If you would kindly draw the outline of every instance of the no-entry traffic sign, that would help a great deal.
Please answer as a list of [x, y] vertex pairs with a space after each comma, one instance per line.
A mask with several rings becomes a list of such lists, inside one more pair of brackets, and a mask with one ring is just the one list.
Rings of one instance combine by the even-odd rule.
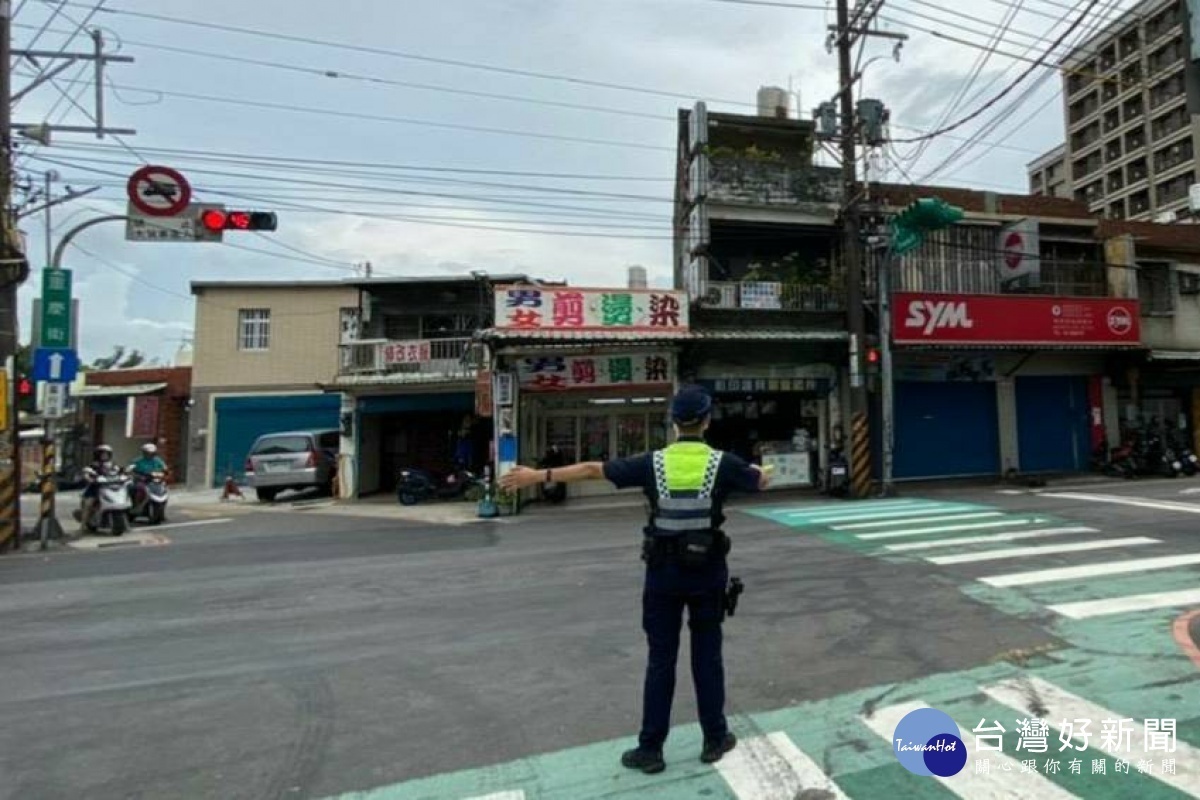
[[169, 167], [150, 165], [139, 169], [130, 176], [127, 186], [128, 199], [138, 211], [148, 216], [163, 217], [175, 216], [186, 209], [191, 199], [191, 187], [181, 173]]

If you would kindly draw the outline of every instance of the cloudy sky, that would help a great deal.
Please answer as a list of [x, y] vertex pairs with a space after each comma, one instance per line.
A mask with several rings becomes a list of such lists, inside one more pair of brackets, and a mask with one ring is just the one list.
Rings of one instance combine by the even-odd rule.
[[[226, 235], [227, 245], [126, 243], [121, 225], [102, 225], [83, 233], [67, 254], [81, 301], [81, 351], [87, 361], [123, 344], [167, 361], [192, 331], [191, 279], [325, 279], [352, 275], [353, 265], [370, 260], [377, 274], [419, 275], [484, 269], [493, 272], [522, 271], [584, 284], [620, 284], [629, 264], [644, 264], [657, 284], [670, 282], [670, 206], [675, 110], [703, 97], [712, 109], [749, 113], [760, 85], [792, 86], [803, 114], [835, 91], [835, 60], [824, 47], [833, 11], [819, 0], [797, 0], [787, 8], [741, 0], [278, 0], [105, 0], [94, 15], [95, 0], [16, 0], [15, 47], [76, 50], [91, 45], [79, 25], [100, 26], [112, 49], [137, 61], [109, 66], [105, 113], [108, 125], [138, 130], [116, 140], [61, 133], [50, 147], [21, 147], [21, 175], [39, 186], [47, 169], [59, 173], [53, 191], [101, 187], [92, 195], [55, 208], [53, 236], [94, 215], [124, 212], [124, 177], [143, 162], [176, 166], [191, 178], [198, 201], [278, 211], [278, 233]], [[1092, 11], [1065, 41], [1098, 27], [1128, 1], [1051, 0], [887, 0], [882, 28], [911, 36], [895, 62], [889, 40], [868, 47], [863, 91], [891, 107], [894, 139], [909, 137], [963, 117], [994, 97], [1049, 48], [1089, 5]], [[1020, 192], [1025, 162], [1062, 140], [1060, 80], [1053, 70], [1039, 68], [987, 112], [924, 147], [899, 143], [875, 160], [887, 178]], [[90, 112], [93, 90], [84, 67], [73, 67], [20, 101], [13, 120], [85, 125], [90, 121], [63, 93]], [[43, 220], [24, 218], [33, 264], [43, 263]], [[21, 291], [26, 335], [35, 279]], [[25, 63], [14, 82], [18, 90], [37, 69]]]

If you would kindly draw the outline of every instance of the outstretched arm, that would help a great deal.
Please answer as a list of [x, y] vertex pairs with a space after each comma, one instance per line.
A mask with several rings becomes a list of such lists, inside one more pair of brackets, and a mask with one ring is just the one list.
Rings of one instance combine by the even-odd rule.
[[549, 472], [551, 481], [567, 483], [589, 480], [597, 480], [605, 478], [603, 462], [583, 462], [563, 467], [555, 467], [548, 470], [517, 466], [501, 477], [500, 484], [503, 489], [511, 491], [535, 485], [546, 480]]

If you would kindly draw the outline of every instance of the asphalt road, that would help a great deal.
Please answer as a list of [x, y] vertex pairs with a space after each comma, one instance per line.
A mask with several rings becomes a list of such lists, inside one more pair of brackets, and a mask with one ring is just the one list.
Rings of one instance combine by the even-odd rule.
[[[639, 512], [627, 509], [572, 514], [569, 505], [555, 514], [444, 528], [328, 514], [242, 513], [229, 522], [165, 530], [167, 546], [0, 557], [0, 798], [261, 798], [324, 797], [496, 764], [636, 734], [645, 644], [640, 629]], [[993, 664], [1014, 653], [1063, 648], [1063, 632], [1040, 616], [961, 590], [984, 569], [888, 559], [826, 536], [802, 535], [770, 519], [734, 512], [728, 529], [736, 542], [730, 563], [748, 586], [737, 616], [725, 626], [730, 713], [748, 715]], [[1195, 551], [1196, 513], [1105, 501], [969, 488], [921, 492], [937, 502], [979, 502], [1009, 514], [1050, 514], [1113, 535], [1151, 531], [1163, 547]], [[1061, 492], [1197, 503], [1200, 479], [1066, 488]], [[694, 722], [694, 706], [682, 654], [675, 723]], [[1039, 563], [1039, 567], [1072, 563], [1068, 554]]]

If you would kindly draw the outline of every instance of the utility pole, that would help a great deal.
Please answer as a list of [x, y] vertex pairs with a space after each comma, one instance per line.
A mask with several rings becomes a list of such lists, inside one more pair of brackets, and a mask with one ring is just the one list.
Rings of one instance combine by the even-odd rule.
[[860, 128], [854, 100], [854, 86], [862, 73], [855, 73], [852, 63], [853, 48], [865, 37], [876, 36], [904, 41], [905, 35], [871, 30], [873, 20], [883, 5], [883, 0], [857, 0], [852, 11], [849, 0], [836, 0], [836, 26], [831, 26], [838, 59], [839, 85], [840, 146], [844, 200], [842, 211], [843, 243], [843, 263], [846, 279], [847, 324], [849, 335], [850, 410], [849, 455], [851, 494], [858, 499], [870, 495], [871, 478], [869, 398], [864, 369], [864, 354], [867, 349], [867, 338], [863, 280], [863, 252], [860, 231], [859, 203], [861, 199], [857, 170], [857, 140]]
[[0, 403], [5, 403], [3, 418], [5, 423], [0, 431], [0, 551], [20, 544], [20, 468], [17, 411], [13, 388], [18, 337], [17, 322], [17, 290], [27, 271], [11, 210], [11, 197], [13, 180], [11, 114], [11, 37], [12, 11], [11, 0], [0, 0], [0, 270], [0, 363], [6, 368], [3, 384], [0, 388]]

